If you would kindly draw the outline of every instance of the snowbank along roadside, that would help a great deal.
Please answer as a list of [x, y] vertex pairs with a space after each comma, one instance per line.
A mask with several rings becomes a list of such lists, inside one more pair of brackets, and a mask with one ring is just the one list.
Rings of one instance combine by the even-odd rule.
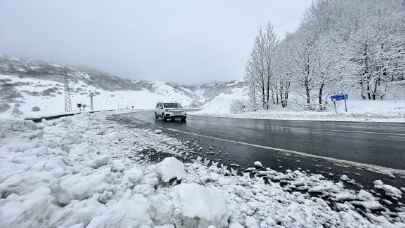
[[[236, 175], [234, 171], [220, 165], [198, 158], [189, 162], [181, 162], [184, 158], [191, 157], [193, 152], [179, 141], [159, 131], [137, 128], [130, 129], [107, 120], [104, 113], [90, 115], [84, 114], [36, 124], [29, 122], [0, 120], [0, 227], [217, 227], [401, 227], [405, 227], [405, 213], [401, 207], [395, 212], [389, 210], [380, 204], [377, 197], [363, 190], [357, 192], [345, 188], [342, 182], [334, 183], [318, 175], [308, 175], [299, 171], [291, 171], [280, 173], [273, 170], [257, 167], [260, 176]], [[375, 187], [387, 191], [395, 198], [403, 197], [400, 190], [376, 180]], [[332, 196], [334, 203], [323, 200], [324, 195]], [[300, 188], [305, 188], [316, 195], [299, 192]], [[269, 177], [266, 182], [262, 176]]]

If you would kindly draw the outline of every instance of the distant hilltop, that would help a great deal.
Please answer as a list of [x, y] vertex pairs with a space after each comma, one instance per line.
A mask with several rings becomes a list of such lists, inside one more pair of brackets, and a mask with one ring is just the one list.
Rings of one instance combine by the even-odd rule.
[[[137, 80], [127, 79], [87, 67], [48, 63], [44, 61], [18, 58], [14, 57], [0, 56], [0, 116], [20, 116], [41, 113], [55, 113], [64, 111], [64, 78], [68, 77], [72, 95], [72, 104], [81, 103], [89, 103], [89, 92], [96, 93], [95, 102], [95, 107], [99, 109], [111, 109], [132, 107], [137, 108], [153, 108], [156, 102], [163, 100], [176, 100], [190, 107], [200, 107], [222, 94], [231, 94], [237, 89], [243, 89], [248, 87], [244, 81], [219, 81], [193, 85], [184, 85], [172, 82]], [[240, 93], [239, 91], [234, 99], [239, 99]]]

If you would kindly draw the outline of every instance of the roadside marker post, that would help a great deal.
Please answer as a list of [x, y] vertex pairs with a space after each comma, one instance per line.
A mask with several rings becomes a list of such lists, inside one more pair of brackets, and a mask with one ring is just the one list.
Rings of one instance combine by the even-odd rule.
[[335, 112], [337, 113], [336, 101], [344, 100], [345, 106], [345, 112], [347, 112], [348, 111], [347, 106], [348, 95], [346, 94], [341, 94], [339, 95], [335, 95], [331, 96], [331, 100], [332, 100], [334, 104]]
[[336, 102], [337, 101], [333, 100], [335, 112], [337, 114]]
[[93, 111], [94, 111], [94, 100], [93, 100], [95, 95], [96, 94], [90, 91], [89, 93], [90, 101], [90, 110]]

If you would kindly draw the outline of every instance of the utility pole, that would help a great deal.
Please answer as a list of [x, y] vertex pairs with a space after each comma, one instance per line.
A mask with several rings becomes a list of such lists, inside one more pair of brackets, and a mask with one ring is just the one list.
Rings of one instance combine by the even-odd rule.
[[67, 72], [65, 72], [64, 77], [64, 96], [65, 108], [65, 112], [71, 112], [72, 110], [71, 95], [71, 91], [69, 85], [69, 81], [68, 76], [69, 76]]
[[90, 110], [93, 111], [94, 111], [94, 104], [93, 99], [95, 95], [93, 92], [91, 92], [89, 93], [90, 101]]

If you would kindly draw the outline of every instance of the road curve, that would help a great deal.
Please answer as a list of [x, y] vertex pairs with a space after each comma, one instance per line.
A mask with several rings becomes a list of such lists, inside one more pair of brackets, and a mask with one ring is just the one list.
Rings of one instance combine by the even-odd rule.
[[253, 145], [258, 145], [270, 148], [288, 151], [294, 151], [305, 154], [344, 160], [366, 164], [381, 166], [396, 169], [401, 169], [405, 170], [405, 124], [401, 123], [373, 123], [318, 121], [263, 120], [253, 119], [243, 119], [221, 118], [201, 116], [189, 116], [186, 124], [181, 124], [174, 122], [155, 121], [151, 112], [140, 112], [130, 114], [134, 117], [143, 121], [155, 124], [159, 127], [197, 134], [203, 136], [210, 136], [214, 139], [216, 138], [245, 143]]
[[[196, 151], [201, 155], [226, 164], [237, 163], [243, 168], [251, 167], [253, 162], [259, 160], [266, 166], [279, 171], [294, 170], [298, 169], [310, 173], [321, 174], [337, 181], [344, 174], [352, 178], [363, 187], [373, 188], [373, 180], [381, 179], [385, 183], [399, 187], [405, 187], [405, 123], [372, 123], [320, 121], [296, 121], [218, 118], [205, 116], [189, 116], [187, 123], [156, 121], [152, 111], [139, 111], [136, 112], [111, 116], [112, 120], [128, 125], [141, 123], [150, 128], [159, 128], [179, 139], [197, 146]], [[387, 174], [386, 170], [395, 170], [395, 177]]]

